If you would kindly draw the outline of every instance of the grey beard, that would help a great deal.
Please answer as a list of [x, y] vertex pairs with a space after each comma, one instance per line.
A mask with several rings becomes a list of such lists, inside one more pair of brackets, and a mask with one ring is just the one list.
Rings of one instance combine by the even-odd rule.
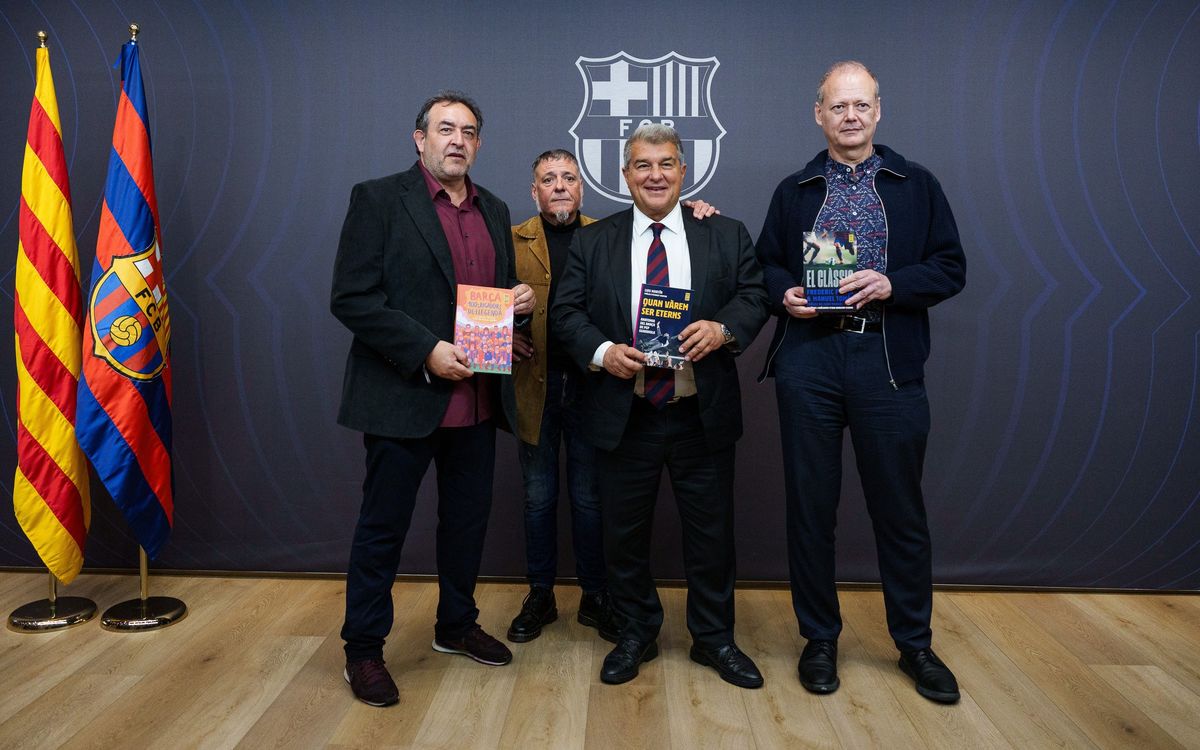
[[556, 223], [560, 225], [565, 225], [569, 220], [571, 216], [571, 212], [567, 211], [560, 211], [562, 210], [553, 212]]

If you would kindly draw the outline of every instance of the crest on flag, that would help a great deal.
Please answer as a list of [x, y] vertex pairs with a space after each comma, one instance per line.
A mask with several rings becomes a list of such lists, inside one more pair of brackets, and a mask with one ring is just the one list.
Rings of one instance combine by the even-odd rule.
[[622, 51], [605, 58], [580, 57], [576, 62], [584, 83], [584, 99], [580, 114], [571, 130], [582, 175], [589, 186], [611, 199], [622, 203], [633, 203], [621, 171], [623, 146], [630, 135], [643, 123], [669, 124], [677, 131], [683, 144], [688, 171], [681, 193], [684, 199], [702, 189], [714, 175], [719, 161], [721, 138], [726, 134], [712, 107], [711, 88], [714, 75], [720, 64], [716, 57], [690, 58], [672, 52], [659, 58], [643, 60]]
[[151, 380], [162, 371], [165, 361], [163, 352], [168, 350], [169, 339], [159, 246], [157, 242], [138, 255], [114, 257], [111, 266], [94, 286], [90, 306], [94, 353], [123, 375], [138, 380]]

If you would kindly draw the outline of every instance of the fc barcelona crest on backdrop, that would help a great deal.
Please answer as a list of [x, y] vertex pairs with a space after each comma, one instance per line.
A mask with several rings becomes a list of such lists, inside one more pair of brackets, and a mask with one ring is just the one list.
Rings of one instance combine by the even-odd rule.
[[571, 130], [582, 174], [589, 186], [615, 201], [631, 204], [632, 200], [621, 173], [622, 150], [629, 135], [643, 123], [662, 123], [674, 127], [681, 138], [689, 170], [680, 196], [687, 198], [702, 189], [715, 173], [719, 159], [720, 140], [726, 132], [717, 119], [712, 107], [711, 94], [712, 79], [720, 63], [716, 58], [688, 58], [673, 52], [655, 59], [645, 60], [633, 57], [623, 51], [606, 58], [580, 57], [576, 63], [584, 82], [584, 100], [580, 114]]
[[130, 378], [143, 381], [155, 378], [163, 370], [170, 334], [159, 247], [156, 241], [150, 248], [138, 254], [113, 258], [112, 264], [95, 286], [90, 303], [95, 355], [105, 360], [115, 369]]

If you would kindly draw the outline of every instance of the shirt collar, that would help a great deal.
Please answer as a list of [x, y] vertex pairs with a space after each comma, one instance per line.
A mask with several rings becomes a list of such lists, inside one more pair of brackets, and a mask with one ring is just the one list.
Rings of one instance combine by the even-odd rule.
[[837, 177], [849, 180], [853, 177], [856, 181], [874, 174], [882, 164], [882, 159], [876, 150], [869, 157], [854, 167], [837, 161], [831, 156], [827, 156], [824, 171], [827, 178]]
[[[684, 235], [684, 230], [681, 205], [678, 201], [670, 212], [660, 221], [666, 229], [680, 236]], [[635, 205], [633, 209], [633, 228], [635, 237], [648, 231], [654, 220], [647, 216]]]
[[[438, 181], [418, 158], [418, 163], [425, 181], [431, 199], [436, 199], [440, 194], [445, 196], [449, 201], [449, 195]], [[466, 196], [466, 202], [474, 204], [478, 195], [476, 188], [468, 176], [464, 176], [467, 193]]]

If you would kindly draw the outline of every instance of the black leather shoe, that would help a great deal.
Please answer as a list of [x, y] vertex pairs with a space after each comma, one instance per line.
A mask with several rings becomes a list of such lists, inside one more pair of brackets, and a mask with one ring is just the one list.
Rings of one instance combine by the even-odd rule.
[[648, 662], [657, 657], [659, 652], [656, 641], [646, 643], [633, 639], [623, 639], [616, 646], [604, 659], [601, 674], [601, 681], [607, 684], [619, 684], [627, 682], [637, 676], [639, 672], [639, 665], [644, 662]]
[[535, 585], [524, 599], [520, 613], [513, 620], [506, 634], [508, 640], [518, 643], [528, 642], [540, 636], [544, 625], [554, 622], [557, 618], [556, 600], [552, 589]]
[[898, 663], [901, 670], [915, 681], [917, 693], [935, 702], [950, 704], [958, 702], [960, 697], [957, 681], [952, 673], [930, 648], [911, 651], [902, 651]]
[[597, 628], [601, 638], [615, 644], [619, 641], [622, 620], [613, 607], [610, 594], [605, 589], [597, 592], [590, 593], [584, 592], [581, 596], [577, 618], [578, 622], [586, 626]]
[[808, 642], [802, 652], [798, 666], [799, 678], [803, 687], [809, 691], [818, 694], [828, 694], [837, 690], [841, 684], [837, 674], [837, 641], [815, 639]]
[[752, 660], [734, 644], [730, 643], [713, 649], [706, 649], [693, 644], [690, 651], [691, 661], [714, 668], [723, 680], [741, 688], [760, 688], [764, 682], [762, 675]]

